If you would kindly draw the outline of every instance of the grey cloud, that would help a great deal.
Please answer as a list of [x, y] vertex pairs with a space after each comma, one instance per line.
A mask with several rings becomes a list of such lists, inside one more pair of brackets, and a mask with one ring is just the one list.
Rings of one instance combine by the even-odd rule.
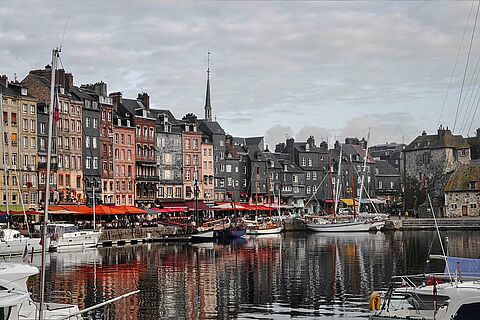
[[[396, 125], [385, 117], [398, 111], [416, 116], [408, 118], [411, 124], [400, 129], [405, 136], [416, 134], [423, 126], [430, 130], [437, 122], [431, 120], [431, 114], [437, 114], [442, 103], [466, 18], [471, 6], [469, 2], [298, 2], [205, 2], [107, 1], [67, 2], [50, 1], [16, 2], [10, 1], [0, 7], [0, 73], [22, 77], [31, 69], [41, 68], [48, 63], [52, 47], [60, 44], [66, 16], [71, 12], [61, 58], [67, 71], [73, 72], [77, 84], [104, 80], [112, 91], [123, 91], [126, 97], [134, 97], [142, 89], [150, 93], [153, 107], [175, 106], [172, 111], [179, 116], [191, 111], [203, 116], [206, 73], [206, 51], [212, 51], [211, 72], [213, 114], [223, 121], [222, 125], [234, 135], [264, 135], [273, 124], [291, 128], [291, 132], [309, 135], [303, 127], [317, 126], [335, 134], [366, 133], [366, 125], [355, 131], [359, 122], [373, 122], [382, 140], [400, 139], [398, 131], [388, 129]], [[454, 79], [444, 118], [449, 120], [462, 78], [459, 72]], [[478, 54], [480, 47], [475, 42], [474, 53]], [[17, 21], [30, 21], [20, 27]]]

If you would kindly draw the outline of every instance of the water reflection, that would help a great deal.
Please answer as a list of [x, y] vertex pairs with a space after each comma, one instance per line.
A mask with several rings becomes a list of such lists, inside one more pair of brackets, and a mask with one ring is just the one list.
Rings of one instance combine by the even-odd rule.
[[[47, 299], [75, 303], [84, 308], [133, 290], [140, 289], [140, 294], [89, 315], [96, 319], [131, 319], [195, 319], [238, 318], [242, 319], [265, 318], [279, 319], [292, 317], [310, 319], [323, 317], [356, 319], [368, 317], [367, 300], [372, 290], [386, 289], [393, 274], [420, 273], [432, 269], [443, 270], [441, 265], [427, 265], [428, 253], [440, 253], [440, 245], [433, 232], [390, 233], [329, 235], [325, 234], [291, 233], [280, 235], [252, 237], [242, 241], [226, 244], [181, 244], [163, 243], [123, 247], [103, 248], [71, 253], [52, 253], [47, 256]], [[480, 257], [479, 238], [478, 232], [450, 232], [441, 234], [443, 238], [448, 237], [448, 250], [453, 255], [468, 257]], [[29, 284], [38, 297], [38, 276]], [[39, 256], [35, 256], [35, 264], [39, 265]]]

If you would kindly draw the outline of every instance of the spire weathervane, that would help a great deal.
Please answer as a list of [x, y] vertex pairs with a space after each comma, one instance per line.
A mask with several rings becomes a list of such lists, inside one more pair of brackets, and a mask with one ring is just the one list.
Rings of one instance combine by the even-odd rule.
[[210, 98], [210, 82], [209, 77], [210, 71], [209, 67], [210, 63], [210, 51], [208, 51], [207, 60], [207, 86], [206, 91], [205, 110], [205, 120], [208, 121], [212, 121], [212, 110]]

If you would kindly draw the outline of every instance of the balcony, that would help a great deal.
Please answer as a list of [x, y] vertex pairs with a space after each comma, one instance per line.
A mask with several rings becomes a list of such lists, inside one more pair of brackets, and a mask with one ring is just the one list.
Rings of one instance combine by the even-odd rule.
[[145, 176], [137, 175], [136, 177], [136, 181], [152, 181], [156, 182], [160, 180], [158, 176]]

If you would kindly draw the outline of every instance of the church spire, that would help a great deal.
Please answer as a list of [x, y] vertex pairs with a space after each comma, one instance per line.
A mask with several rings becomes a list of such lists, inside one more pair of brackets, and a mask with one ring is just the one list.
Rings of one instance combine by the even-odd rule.
[[212, 110], [210, 98], [210, 84], [209, 73], [210, 75], [209, 62], [210, 52], [208, 52], [207, 65], [207, 86], [206, 91], [205, 110], [205, 120], [210, 121], [212, 121]]

